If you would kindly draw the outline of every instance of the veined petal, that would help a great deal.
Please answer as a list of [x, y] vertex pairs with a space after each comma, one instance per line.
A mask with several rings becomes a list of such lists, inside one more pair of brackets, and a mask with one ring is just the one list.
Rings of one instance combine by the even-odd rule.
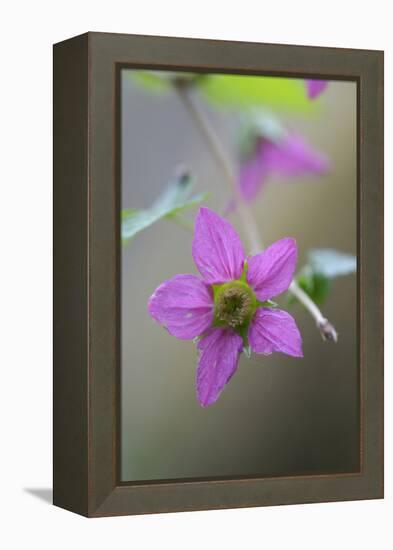
[[279, 352], [298, 357], [303, 357], [301, 335], [293, 317], [285, 311], [267, 308], [259, 308], [256, 312], [249, 328], [248, 337], [251, 348], [254, 352], [268, 355], [274, 352]]
[[230, 329], [222, 328], [212, 328], [208, 334], [199, 341], [198, 346], [200, 353], [196, 376], [196, 389], [198, 399], [201, 405], [205, 407], [214, 403], [218, 398], [225, 385], [227, 384], [237, 369], [239, 356], [242, 349], [243, 341], [240, 336]]
[[209, 209], [207, 208], [200, 208], [195, 225], [195, 231], [192, 249], [193, 258], [198, 269], [205, 281], [210, 284], [221, 283], [240, 278], [242, 273], [245, 256], [243, 247], [240, 238], [230, 223]]
[[296, 177], [309, 174], [316, 174], [320, 175], [326, 173], [329, 168], [329, 161], [326, 155], [317, 151], [298, 134], [291, 133], [278, 143], [265, 140], [261, 145], [261, 162], [266, 169], [286, 177]]
[[284, 238], [274, 243], [263, 252], [248, 259], [247, 282], [254, 290], [258, 300], [265, 301], [285, 291], [289, 286], [292, 280], [296, 265], [297, 257], [297, 248], [296, 241], [292, 238]]
[[313, 99], [317, 97], [324, 91], [328, 84], [328, 82], [324, 80], [316, 79], [308, 79], [304, 82], [306, 82], [307, 94], [310, 99]]
[[159, 323], [167, 328], [168, 332], [180, 339], [192, 339], [200, 335], [210, 327], [213, 321], [214, 311], [212, 292], [202, 280], [193, 275], [178, 275], [164, 282], [158, 287], [150, 298], [148, 304], [148, 309], [151, 316]]

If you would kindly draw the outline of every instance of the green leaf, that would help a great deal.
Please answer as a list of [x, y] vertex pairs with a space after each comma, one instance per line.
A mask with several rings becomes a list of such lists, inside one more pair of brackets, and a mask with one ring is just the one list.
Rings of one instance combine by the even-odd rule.
[[190, 84], [198, 83], [207, 77], [204, 75], [196, 73], [185, 72], [161, 71], [145, 71], [133, 70], [126, 73], [130, 75], [136, 83], [152, 93], [160, 94], [173, 89], [173, 84], [175, 80], [181, 80]]
[[318, 110], [318, 104], [308, 99], [305, 89], [304, 81], [299, 79], [261, 76], [223, 75], [211, 75], [199, 81], [199, 88], [202, 94], [212, 103], [225, 106], [242, 108], [250, 106], [256, 105], [268, 106], [289, 111], [314, 112]]
[[[317, 305], [321, 305], [326, 299], [329, 293], [330, 289], [330, 281], [325, 275], [314, 272], [311, 268], [305, 267], [302, 271], [296, 278], [298, 284], [310, 297]], [[297, 301], [295, 297], [291, 297], [291, 301], [292, 303]]]
[[156, 93], [161, 93], [167, 91], [171, 88], [171, 83], [169, 78], [163, 73], [151, 71], [142, 71], [134, 70], [126, 73], [131, 76], [135, 82], [145, 88], [151, 92]]
[[128, 243], [136, 234], [162, 219], [173, 219], [181, 223], [181, 219], [177, 220], [178, 215], [202, 202], [206, 197], [206, 193], [200, 193], [190, 197], [193, 184], [191, 177], [184, 173], [172, 181], [151, 207], [144, 210], [126, 209], [122, 210], [121, 215], [121, 236], [123, 244]]
[[[331, 288], [331, 280], [337, 277], [347, 275], [356, 272], [356, 257], [347, 253], [343, 253], [333, 249], [314, 249], [308, 252], [309, 263], [305, 266], [295, 278], [298, 284], [311, 298], [316, 304], [320, 305], [326, 300]], [[288, 301], [292, 304], [298, 302], [292, 295]]]
[[355, 256], [332, 249], [315, 249], [310, 251], [308, 255], [310, 264], [315, 272], [322, 274], [331, 279], [340, 276], [349, 275], [347, 274], [355, 273], [357, 268], [357, 261]]
[[121, 218], [122, 222], [123, 220], [128, 218], [132, 216], [133, 215], [138, 212], [136, 209], [132, 209], [131, 208], [127, 209], [123, 209], [121, 212]]

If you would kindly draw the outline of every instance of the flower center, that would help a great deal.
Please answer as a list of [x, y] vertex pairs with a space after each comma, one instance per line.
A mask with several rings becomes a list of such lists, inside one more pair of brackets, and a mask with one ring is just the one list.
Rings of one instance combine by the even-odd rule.
[[254, 294], [250, 287], [245, 283], [241, 281], [235, 281], [215, 287], [215, 316], [217, 324], [221, 325], [225, 325], [236, 329], [249, 322], [255, 312], [256, 306], [256, 299]]

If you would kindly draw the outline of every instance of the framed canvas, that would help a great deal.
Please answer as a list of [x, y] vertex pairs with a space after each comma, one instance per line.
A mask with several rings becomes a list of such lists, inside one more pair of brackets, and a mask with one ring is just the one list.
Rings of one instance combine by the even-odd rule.
[[94, 33], [88, 33], [54, 45], [54, 504], [89, 517], [377, 498], [383, 497], [383, 52], [374, 51]]

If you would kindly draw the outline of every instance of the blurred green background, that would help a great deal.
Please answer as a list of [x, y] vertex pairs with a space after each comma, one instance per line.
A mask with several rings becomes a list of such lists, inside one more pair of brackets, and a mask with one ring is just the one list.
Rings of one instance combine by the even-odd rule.
[[[196, 273], [191, 254], [192, 233], [165, 219], [140, 233], [121, 251], [121, 477], [123, 481], [250, 475], [274, 476], [357, 471], [359, 467], [359, 395], [357, 349], [356, 275], [336, 279], [323, 310], [339, 332], [338, 344], [323, 342], [310, 316], [298, 305], [290, 309], [302, 333], [304, 360], [281, 355], [241, 357], [238, 370], [214, 406], [204, 409], [196, 401], [194, 387], [197, 353], [193, 343], [177, 340], [152, 320], [147, 311], [147, 300], [160, 283], [178, 273]], [[330, 156], [331, 168], [329, 175], [281, 181], [272, 178], [252, 206], [266, 245], [287, 235], [296, 238], [299, 249], [299, 268], [304, 264], [308, 248], [328, 247], [356, 255], [356, 84], [351, 82], [331, 82], [311, 114], [279, 112], [279, 118], [286, 126], [300, 132], [315, 148]], [[196, 190], [210, 192], [206, 204], [219, 212], [230, 196], [218, 167], [175, 93], [153, 94], [141, 86], [128, 69], [121, 72], [121, 168], [122, 208], [144, 208], [149, 206], [165, 188], [177, 165], [186, 164], [196, 178]], [[232, 157], [239, 128], [239, 111], [210, 106], [201, 98], [201, 105]], [[238, 217], [234, 214], [230, 220], [244, 238]], [[195, 207], [188, 215], [191, 222], [197, 212]]]

